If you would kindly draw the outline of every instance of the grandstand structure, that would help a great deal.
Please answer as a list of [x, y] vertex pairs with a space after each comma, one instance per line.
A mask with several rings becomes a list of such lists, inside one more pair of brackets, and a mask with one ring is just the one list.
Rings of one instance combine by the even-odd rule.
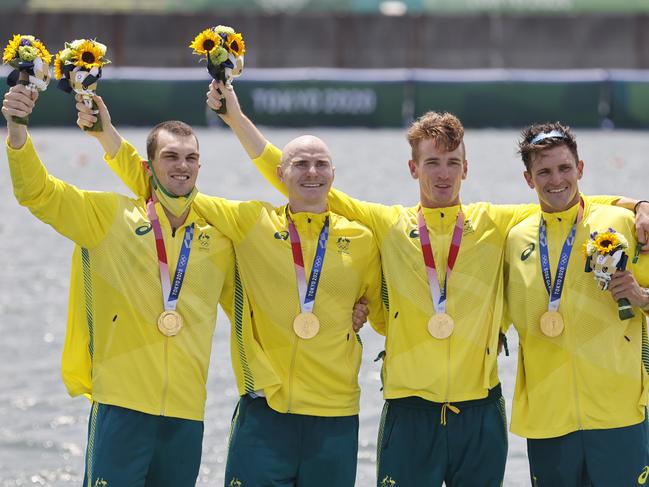
[[[213, 24], [233, 25], [246, 40], [246, 68], [236, 87], [245, 110], [257, 121], [266, 125], [297, 126], [308, 125], [390, 127], [406, 125], [412, 118], [429, 109], [448, 110], [458, 114], [469, 127], [517, 127], [530, 121], [559, 119], [576, 126], [639, 128], [649, 127], [649, 2], [643, 0], [330, 0], [3, 0], [0, 4], [0, 35], [8, 39], [15, 32], [36, 34], [54, 52], [67, 40], [91, 36], [106, 44], [112, 64], [106, 68], [98, 89], [111, 105], [114, 117], [124, 125], [149, 125], [163, 118], [181, 118], [195, 124], [213, 123], [214, 117], [204, 109], [204, 91], [209, 78], [187, 46], [196, 33]], [[43, 94], [42, 107], [34, 117], [34, 125], [68, 125], [75, 117], [63, 94], [52, 89]], [[5, 66], [0, 75], [9, 74]]]

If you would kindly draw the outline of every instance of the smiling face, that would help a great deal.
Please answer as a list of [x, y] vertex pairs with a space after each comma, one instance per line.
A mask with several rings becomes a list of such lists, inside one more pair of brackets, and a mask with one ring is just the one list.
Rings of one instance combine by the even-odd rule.
[[529, 170], [524, 171], [524, 176], [530, 188], [536, 190], [542, 210], [548, 212], [557, 212], [566, 210], [575, 205], [579, 200], [579, 193], [578, 182], [583, 174], [583, 161], [576, 161], [574, 155], [566, 145], [558, 145], [538, 152], [531, 156]]
[[[157, 135], [154, 155], [150, 159], [160, 184], [170, 193], [176, 196], [183, 196], [191, 192], [195, 185], [200, 166], [199, 160], [198, 144], [195, 135], [178, 135], [165, 130], [160, 130]], [[151, 171], [147, 168], [147, 172], [151, 175]]]
[[306, 211], [317, 213], [325, 211], [327, 207], [327, 196], [333, 182], [335, 169], [332, 164], [331, 156], [327, 147], [322, 140], [316, 137], [307, 135], [295, 139], [287, 144], [283, 151], [282, 163], [277, 170], [278, 176], [287, 189], [291, 210], [295, 212]]
[[458, 145], [454, 150], [448, 151], [438, 147], [434, 138], [426, 138], [417, 142], [416, 159], [408, 162], [411, 176], [419, 181], [420, 193], [420, 201], [423, 207], [430, 208], [441, 208], [460, 204], [460, 193], [461, 183], [467, 176], [468, 164], [464, 157], [464, 148], [463, 144]]

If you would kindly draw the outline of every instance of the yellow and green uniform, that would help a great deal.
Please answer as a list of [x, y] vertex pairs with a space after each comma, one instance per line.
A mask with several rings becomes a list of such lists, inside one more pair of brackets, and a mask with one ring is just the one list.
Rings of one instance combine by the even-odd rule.
[[[157, 319], [164, 309], [155, 241], [144, 199], [134, 200], [114, 193], [83, 191], [49, 175], [28, 139], [21, 149], [7, 148], [10, 170], [16, 199], [37, 217], [77, 244], [73, 258], [67, 329], [62, 362], [62, 375], [69, 392], [73, 396], [84, 394], [93, 400], [94, 410], [99, 406], [122, 408], [161, 418], [176, 418], [202, 424], [206, 394], [206, 382], [218, 301], [237, 325], [246, 331], [246, 341], [253, 340], [247, 306], [241, 285], [235, 278], [234, 254], [231, 242], [191, 209], [183, 225], [174, 232], [158, 203], [154, 211], [159, 215], [171, 272], [175, 269], [186, 226], [194, 224], [195, 236], [177, 308], [186, 325], [176, 337], [166, 337], [157, 330]], [[104, 439], [112, 432], [93, 428], [89, 437], [88, 454], [98, 469], [100, 460], [93, 456], [92, 449], [106, 446]], [[199, 462], [202, 426], [199, 437], [193, 436], [198, 443]], [[137, 465], [146, 473], [148, 465]]]
[[[27, 207], [33, 214], [79, 246], [75, 254], [69, 304], [68, 329], [63, 359], [63, 377], [71, 395], [88, 394], [96, 402], [121, 406], [150, 414], [202, 420], [204, 414], [205, 386], [218, 300], [229, 313], [234, 313], [234, 255], [231, 242], [191, 210], [184, 225], [173, 234], [166, 217], [160, 219], [171, 271], [175, 270], [185, 226], [195, 224], [195, 237], [177, 309], [187, 326], [175, 337], [165, 337], [157, 329], [157, 318], [163, 310], [162, 296], [155, 242], [143, 199], [135, 200], [113, 193], [84, 191], [48, 175], [29, 140], [19, 150], [7, 149], [14, 192], [19, 203]], [[163, 209], [156, 203], [156, 213], [163, 215]], [[210, 245], [201, 248], [200, 242], [207, 239]]]
[[[388, 206], [356, 200], [337, 190], [332, 190], [328, 198], [331, 210], [369, 226], [374, 233], [381, 253], [384, 284], [383, 297], [387, 313], [386, 351], [383, 369], [384, 396], [388, 401], [416, 397], [437, 404], [436, 408], [448, 418], [457, 413], [442, 405], [486, 399], [499, 383], [497, 371], [497, 344], [504, 308], [503, 257], [507, 234], [514, 225], [536, 210], [537, 205], [496, 205], [480, 203], [443, 208], [422, 208], [442, 286], [451, 239], [458, 212], [463, 210], [465, 221], [460, 249], [448, 287], [446, 311], [455, 321], [454, 333], [446, 340], [437, 340], [428, 333], [427, 324], [434, 311], [418, 233], [417, 214], [419, 207]], [[281, 161], [281, 152], [271, 144], [267, 144], [262, 154], [253, 161], [266, 179], [282, 192], [287, 191], [277, 177], [275, 168]], [[390, 401], [384, 411], [379, 444], [379, 486], [384, 476], [400, 480], [382, 469], [387, 455], [407, 455], [412, 450], [406, 444], [393, 446], [389, 452], [381, 450], [385, 421], [389, 419]], [[506, 452], [506, 441], [500, 424], [494, 426], [493, 441], [502, 446], [498, 458], [491, 461], [489, 467], [499, 470], [494, 476], [503, 475]], [[495, 448], [488, 437], [482, 439], [484, 449]], [[419, 467], [402, 470], [404, 476]], [[406, 457], [397, 462], [389, 463], [405, 465]], [[493, 408], [499, 406], [493, 401], [486, 407]], [[601, 197], [605, 201], [615, 201], [613, 197]], [[393, 407], [409, 406], [394, 403]], [[428, 427], [423, 424], [416, 431]]]
[[[198, 193], [194, 202], [197, 212], [232, 240], [242, 278], [250, 303], [254, 335], [278, 381], [262, 389], [245, 384], [234, 421], [226, 469], [226, 482], [242, 482], [253, 485], [267, 485], [282, 478], [316, 487], [321, 482], [335, 481], [336, 485], [352, 485], [355, 477], [360, 390], [358, 376], [362, 355], [362, 342], [352, 327], [352, 311], [355, 303], [363, 296], [368, 297], [371, 321], [377, 332], [384, 333], [384, 318], [380, 290], [380, 258], [373, 235], [367, 228], [329, 211], [317, 214], [305, 212], [291, 213], [287, 206], [277, 207], [258, 201], [237, 202]], [[321, 229], [328, 218], [329, 235], [313, 311], [320, 321], [320, 330], [316, 336], [307, 340], [298, 338], [293, 330], [293, 321], [301, 310], [288, 227], [287, 212], [294, 223], [300, 237], [306, 275], [310, 275]], [[124, 142], [115, 157], [107, 162], [136, 194], [146, 194], [149, 185], [139, 163], [140, 158], [128, 143]], [[256, 395], [261, 391], [265, 397], [253, 399], [245, 393]], [[251, 455], [258, 459], [254, 469], [249, 463]], [[277, 434], [277, 422], [282, 423], [281, 434]], [[313, 459], [307, 451], [318, 451]], [[297, 435], [303, 443], [294, 443]]]
[[[316, 214], [304, 212], [290, 213], [301, 239], [306, 275], [310, 274], [319, 234], [326, 217], [331, 221], [326, 253], [313, 311], [320, 319], [320, 331], [314, 338], [307, 340], [298, 339], [292, 328], [293, 320], [300, 312], [300, 308], [285, 206], [277, 207], [258, 201], [232, 201], [199, 193], [194, 200], [195, 210], [233, 242], [241, 276], [251, 307], [255, 336], [279, 382], [268, 387], [244, 388], [242, 395], [262, 388], [270, 406], [276, 411], [318, 416], [344, 416], [358, 414], [360, 389], [357, 381], [362, 349], [359, 337], [353, 332], [351, 316], [354, 305], [363, 295], [369, 297], [372, 323], [380, 333], [384, 328], [380, 296], [380, 263], [378, 251], [371, 232], [363, 226], [331, 212]], [[148, 182], [139, 164], [140, 158], [130, 144], [124, 141], [109, 165], [136, 194], [145, 195], [148, 190]]]
[[[574, 246], [571, 254], [559, 309], [565, 324], [564, 332], [556, 338], [548, 338], [540, 331], [540, 317], [548, 308], [548, 296], [542, 276], [539, 255], [538, 229], [541, 213], [533, 214], [510, 231], [506, 254], [507, 280], [506, 291], [509, 313], [520, 338], [519, 364], [513, 405], [511, 429], [515, 434], [529, 438], [552, 438], [582, 429], [616, 428], [639, 423], [644, 419], [649, 379], [643, 361], [643, 348], [646, 344], [646, 315], [640, 310], [635, 310], [635, 318], [620, 322], [616, 303], [608, 292], [599, 291], [592, 273], [585, 273], [585, 257], [581, 249], [593, 231], [601, 232], [611, 228], [625, 236], [631, 247], [627, 252], [633, 253], [636, 241], [632, 213], [622, 209], [593, 203], [586, 199], [583, 220], [577, 227]], [[563, 244], [575, 220], [577, 205], [568, 210], [555, 213], [542, 213], [547, 225], [550, 266], [554, 277]], [[649, 259], [641, 257], [635, 265], [630, 259], [627, 267], [641, 284], [649, 283]]]
[[[388, 206], [356, 200], [337, 190], [331, 190], [329, 197], [330, 209], [371, 228], [377, 240], [381, 254], [384, 283], [383, 292], [384, 304], [388, 310], [385, 356], [383, 370], [384, 396], [388, 399], [416, 396], [438, 403], [450, 403], [484, 398], [499, 382], [497, 374], [497, 343], [503, 312], [503, 252], [507, 234], [511, 227], [536, 209], [536, 205], [496, 205], [480, 203], [443, 208], [422, 208], [430, 237], [441, 286], [443, 282], [452, 234], [460, 207], [466, 217], [458, 258], [448, 283], [447, 312], [456, 321], [453, 333], [447, 340], [437, 340], [428, 333], [427, 324], [434, 311], [418, 233], [417, 212], [419, 207]], [[280, 160], [281, 152], [269, 143], [260, 157], [253, 161], [265, 177], [285, 193], [285, 188], [275, 176], [275, 168]]]
[[[547, 469], [559, 476], [562, 468], [549, 454], [553, 451], [565, 455], [580, 449], [592, 480], [603, 485], [634, 485], [647, 460], [646, 429], [641, 433], [647, 402], [649, 346], [647, 342], [646, 315], [636, 308], [634, 318], [622, 322], [618, 316], [618, 308], [610, 293], [599, 290], [592, 273], [585, 272], [586, 259], [581, 249], [592, 232], [602, 232], [612, 228], [626, 237], [632, 254], [636, 244], [633, 214], [627, 210], [596, 204], [586, 198], [583, 219], [577, 226], [574, 245], [571, 253], [559, 308], [565, 326], [562, 334], [554, 338], [545, 337], [540, 328], [540, 316], [548, 310], [549, 297], [543, 280], [539, 255], [539, 225], [541, 214], [546, 221], [550, 266], [554, 281], [561, 249], [577, 215], [578, 205], [560, 213], [534, 213], [511, 230], [506, 248], [506, 296], [511, 319], [519, 335], [519, 360], [512, 412], [511, 431], [528, 439], [532, 474], [539, 485], [558, 485]], [[629, 260], [628, 268], [642, 286], [649, 282], [649, 259], [641, 257], [636, 265]], [[603, 476], [607, 472], [615, 472], [612, 479], [626, 471], [633, 473], [628, 483], [621, 477], [609, 484]], [[608, 436], [634, 425], [638, 426], [616, 440]], [[609, 449], [608, 459], [601, 457], [603, 450], [594, 448], [598, 443]], [[597, 430], [606, 431], [606, 441], [598, 441]], [[595, 465], [605, 470], [593, 475]], [[563, 463], [566, 468], [575, 461]]]

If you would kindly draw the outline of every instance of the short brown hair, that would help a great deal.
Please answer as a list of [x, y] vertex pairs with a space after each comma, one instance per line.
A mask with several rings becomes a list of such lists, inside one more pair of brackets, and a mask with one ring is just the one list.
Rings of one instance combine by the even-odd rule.
[[464, 137], [464, 127], [458, 118], [453, 114], [446, 112], [438, 113], [440, 112], [429, 111], [413, 122], [407, 132], [407, 139], [411, 147], [413, 160], [417, 160], [417, 153], [419, 142], [425, 139], [433, 139], [437, 148], [451, 152], [461, 145], [464, 153], [463, 135]]
[[174, 120], [159, 123], [151, 130], [147, 137], [146, 146], [147, 156], [149, 160], [152, 160], [157, 149], [157, 145], [158, 135], [162, 130], [178, 136], [194, 136], [198, 147], [198, 140], [191, 126], [182, 121]]
[[579, 161], [576, 139], [569, 126], [566, 126], [558, 122], [552, 123], [537, 123], [523, 129], [521, 135], [521, 139], [518, 144], [518, 152], [522, 159], [527, 171], [530, 171], [533, 156], [546, 150], [563, 145], [567, 147], [573, 155], [575, 159], [575, 164]]

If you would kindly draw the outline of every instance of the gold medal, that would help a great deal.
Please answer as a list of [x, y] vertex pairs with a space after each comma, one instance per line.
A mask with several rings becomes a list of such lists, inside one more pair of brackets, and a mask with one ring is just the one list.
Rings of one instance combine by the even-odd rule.
[[314, 313], [306, 312], [302, 312], [294, 318], [293, 327], [294, 331], [297, 336], [303, 339], [310, 339], [318, 334], [320, 326], [319, 320]]
[[559, 336], [563, 332], [564, 328], [564, 324], [563, 319], [560, 313], [556, 311], [546, 311], [541, 317], [540, 322], [540, 326], [542, 333], [548, 337], [553, 338]]
[[177, 335], [183, 327], [183, 320], [181, 316], [178, 312], [171, 310], [165, 310], [159, 317], [157, 323], [158, 328], [161, 333], [166, 336], [169, 337]]
[[448, 314], [444, 313], [437, 313], [431, 317], [428, 323], [428, 331], [434, 338], [439, 339], [445, 339], [449, 337], [453, 332], [454, 328], [454, 321]]

